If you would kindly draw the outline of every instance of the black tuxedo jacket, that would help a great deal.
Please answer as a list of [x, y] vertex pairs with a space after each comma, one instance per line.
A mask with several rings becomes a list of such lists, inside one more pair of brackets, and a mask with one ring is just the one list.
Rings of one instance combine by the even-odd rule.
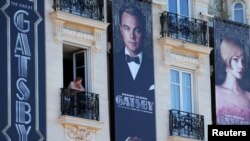
[[121, 52], [115, 55], [114, 60], [114, 78], [115, 92], [118, 93], [122, 93], [120, 92], [134, 94], [144, 96], [148, 93], [151, 92], [150, 89], [151, 86], [154, 85], [154, 75], [153, 68], [154, 70], [153, 64], [153, 60], [146, 56], [146, 54], [143, 54], [142, 59], [142, 61], [136, 77], [135, 80], [133, 78], [128, 65], [126, 61], [125, 55], [125, 51], [123, 49]]
[[[154, 73], [153, 60], [148, 57], [143, 52], [142, 61], [136, 77], [134, 81], [128, 65], [126, 61], [125, 55], [125, 51], [123, 49], [121, 52], [114, 55], [114, 85], [115, 107], [115, 135], [116, 141], [124, 141], [128, 137], [132, 137], [136, 136], [142, 138], [142, 141], [155, 141], [155, 118], [154, 89], [150, 90], [154, 84]], [[153, 109], [150, 111], [147, 106], [146, 102], [152, 102]]]

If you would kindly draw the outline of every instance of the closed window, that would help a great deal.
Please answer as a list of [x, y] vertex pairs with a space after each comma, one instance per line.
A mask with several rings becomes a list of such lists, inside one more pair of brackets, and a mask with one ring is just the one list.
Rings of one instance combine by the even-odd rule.
[[232, 11], [233, 15], [232, 13], [233, 17], [232, 16], [233, 19], [231, 20], [236, 21], [242, 23], [244, 23], [244, 7], [243, 3], [234, 3], [232, 6]]
[[168, 4], [169, 8], [168, 6], [168, 11], [174, 13], [184, 16], [189, 17], [189, 10], [190, 0], [167, 0]]
[[172, 69], [170, 70], [171, 80], [171, 93], [172, 109], [180, 110], [183, 111], [188, 112], [192, 112], [193, 107], [192, 98], [192, 89], [193, 85], [192, 78], [192, 74], [189, 72], [184, 71], [180, 70]]

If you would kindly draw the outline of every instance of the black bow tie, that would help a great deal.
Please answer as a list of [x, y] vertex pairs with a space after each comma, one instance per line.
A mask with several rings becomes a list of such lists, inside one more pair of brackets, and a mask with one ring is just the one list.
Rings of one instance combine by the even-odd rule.
[[138, 56], [136, 57], [132, 57], [128, 55], [126, 55], [126, 60], [128, 63], [131, 62], [131, 61], [137, 63], [135, 64], [140, 64], [140, 61]]

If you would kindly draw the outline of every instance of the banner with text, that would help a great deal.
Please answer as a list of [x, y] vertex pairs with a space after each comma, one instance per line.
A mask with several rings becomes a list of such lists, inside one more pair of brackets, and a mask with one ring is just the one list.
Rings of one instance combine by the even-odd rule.
[[114, 101], [115, 141], [130, 141], [134, 140], [151, 141], [156, 141], [155, 114], [154, 68], [153, 59], [152, 29], [152, 4], [149, 2], [141, 2], [138, 0], [113, 0], [112, 3], [113, 45], [114, 81]]
[[44, 1], [32, 0], [2, 0], [0, 3], [0, 28], [1, 26], [0, 41], [1, 46], [0, 49], [0, 67], [1, 71], [0, 76], [0, 93], [1, 97], [0, 102], [2, 116], [1, 114], [0, 127], [1, 131], [0, 138], [1, 141], [39, 141], [46, 140], [46, 127], [45, 78], [45, 41], [44, 18]]
[[216, 124], [233, 125], [249, 125], [250, 123], [250, 64], [249, 66], [250, 61], [249, 26], [234, 22], [225, 20], [215, 19], [214, 22], [214, 26], [215, 64], [215, 98]]

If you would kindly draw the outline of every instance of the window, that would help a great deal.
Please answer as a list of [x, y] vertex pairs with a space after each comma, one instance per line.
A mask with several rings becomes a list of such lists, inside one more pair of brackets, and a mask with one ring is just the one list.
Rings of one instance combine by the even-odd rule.
[[239, 3], [234, 3], [232, 6], [232, 20], [235, 21], [242, 23], [244, 23], [244, 16], [245, 18], [244, 13], [244, 7], [243, 3], [241, 3], [237, 2]]
[[192, 113], [193, 109], [192, 100], [192, 75], [191, 73], [179, 70], [172, 69], [170, 70], [171, 80], [171, 94], [172, 108], [174, 109]]
[[64, 83], [64, 87], [68, 87], [69, 83], [75, 79], [77, 75], [83, 78], [82, 85], [85, 89], [85, 91], [88, 91], [89, 85], [88, 76], [88, 60], [87, 62], [88, 50], [86, 49], [80, 48], [68, 45], [64, 45], [63, 50], [63, 69]]
[[168, 0], [168, 7], [169, 5], [168, 10], [170, 12], [175, 13], [180, 15], [189, 17], [190, 13], [189, 15], [189, 10], [190, 0]]

